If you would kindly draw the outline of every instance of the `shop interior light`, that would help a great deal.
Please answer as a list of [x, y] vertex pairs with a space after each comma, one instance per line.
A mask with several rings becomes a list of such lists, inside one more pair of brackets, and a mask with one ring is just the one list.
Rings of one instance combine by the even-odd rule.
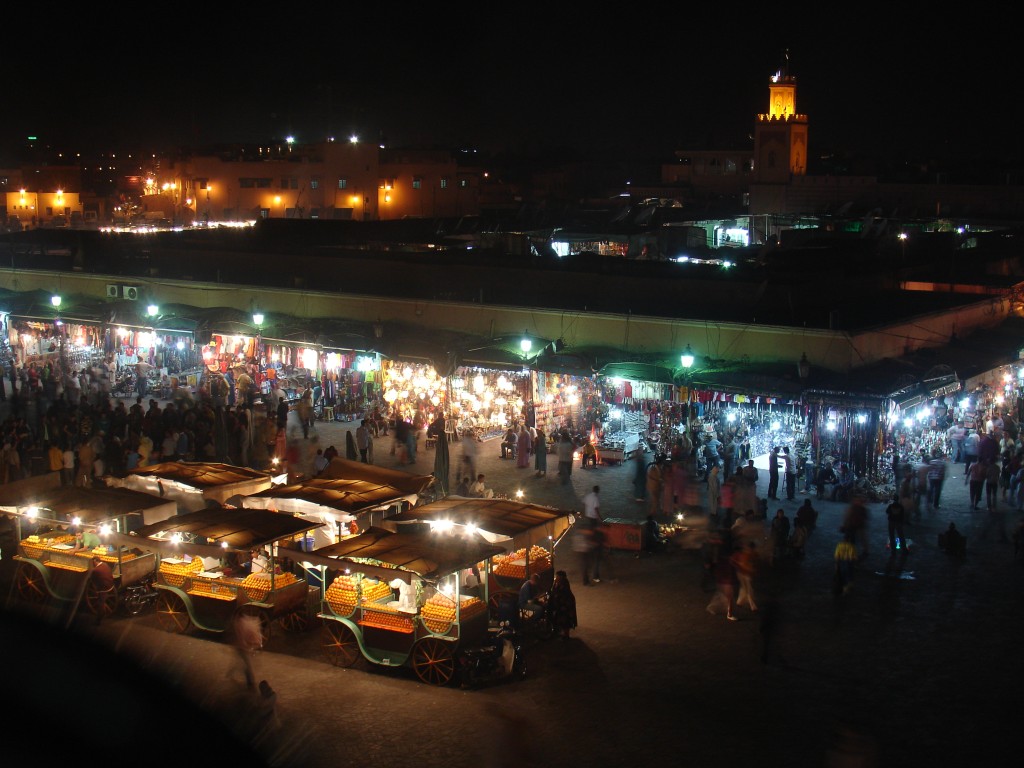
[[[970, 398], [965, 398], [961, 400], [960, 407], [964, 409], [969, 408], [970, 404]], [[1022, 375], [1024, 375], [1024, 369], [1022, 369]]]
[[733, 412], [729, 412], [726, 417], [727, 421], [730, 423], [735, 422], [736, 418], [736, 414]]
[[781, 428], [781, 423], [778, 421], [773, 421], [771, 424], [771, 430], [776, 432], [780, 430]]
[[836, 422], [834, 421], [828, 421], [826, 425], [826, 429], [829, 431], [835, 431], [836, 429]]
[[524, 493], [522, 489], [518, 489], [515, 494], [517, 499], [521, 499], [524, 497]]
[[62, 297], [58, 295], [52, 295], [51, 298], [51, 303], [53, 307], [59, 307], [62, 301]]
[[903, 423], [904, 427], [908, 428], [908, 429], [913, 427], [913, 420], [910, 418], [905, 418]]
[[158, 305], [150, 304], [147, 308], [147, 313], [149, 317], [154, 317], [158, 314], [159, 310]]
[[532, 340], [526, 335], [528, 331], [524, 330], [524, 335], [520, 342], [520, 347], [524, 355], [528, 354], [532, 348]]
[[859, 414], [857, 418], [858, 422], [858, 423], [863, 424], [866, 422], [867, 418], [865, 414]]
[[253, 317], [253, 323], [260, 327], [263, 323], [265, 318], [264, 314], [259, 312], [255, 312], [252, 317]]

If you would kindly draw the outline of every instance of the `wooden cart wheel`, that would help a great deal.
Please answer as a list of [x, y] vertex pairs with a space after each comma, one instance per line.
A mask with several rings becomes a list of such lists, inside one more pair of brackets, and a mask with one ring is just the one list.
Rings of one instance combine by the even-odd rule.
[[305, 609], [301, 609], [284, 614], [280, 620], [282, 626], [286, 631], [295, 633], [307, 631], [311, 625], [311, 620], [308, 613]]
[[453, 644], [434, 637], [428, 637], [417, 643], [412, 654], [412, 666], [420, 680], [431, 685], [441, 686], [446, 685], [452, 680], [455, 670], [454, 649]]
[[[99, 612], [100, 600], [100, 592], [91, 580], [86, 584], [85, 597], [86, 605], [89, 611], [94, 615]], [[110, 593], [107, 598], [103, 603], [103, 619], [107, 618], [113, 614], [119, 605], [120, 597], [116, 585], [110, 589]]]
[[19, 596], [26, 601], [34, 603], [44, 602], [48, 592], [43, 575], [38, 569], [24, 562], [19, 568], [16, 578], [16, 583]]
[[184, 601], [178, 594], [168, 591], [162, 591], [157, 606], [157, 618], [160, 625], [165, 631], [180, 634], [187, 632], [191, 624], [191, 620]]
[[360, 650], [354, 633], [350, 627], [341, 622], [329, 620], [323, 623], [321, 647], [324, 654], [333, 665], [347, 668], [353, 666], [360, 654]]

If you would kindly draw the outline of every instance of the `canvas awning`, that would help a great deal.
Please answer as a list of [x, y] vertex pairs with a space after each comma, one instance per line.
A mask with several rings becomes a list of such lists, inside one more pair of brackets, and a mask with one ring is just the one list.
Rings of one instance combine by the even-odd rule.
[[444, 499], [411, 508], [390, 519], [397, 522], [412, 521], [448, 521], [462, 525], [473, 525], [485, 532], [510, 539], [514, 549], [526, 548], [535, 544], [550, 543], [551, 539], [557, 540], [572, 525], [573, 513], [545, 506], [501, 499], [484, 499], [449, 497]]
[[435, 580], [487, 560], [503, 552], [503, 548], [490, 544], [479, 534], [454, 534], [432, 532], [427, 525], [403, 526], [397, 533], [380, 528], [371, 528], [361, 534], [313, 551], [309, 560], [312, 564], [324, 564], [337, 568], [340, 560], [344, 566], [358, 571], [361, 564], [384, 566], [413, 573], [425, 579]]
[[173, 501], [158, 498], [148, 494], [123, 488], [99, 488], [65, 487], [49, 489], [41, 493], [35, 489], [28, 493], [11, 486], [0, 486], [0, 510], [7, 512], [22, 512], [30, 506], [41, 509], [40, 515], [49, 519], [70, 521], [74, 517], [80, 518], [83, 523], [90, 525], [111, 521], [131, 515], [139, 515], [144, 524], [158, 523], [176, 514], [177, 508]]
[[336, 456], [320, 474], [318, 478], [329, 479], [360, 480], [383, 486], [389, 486], [406, 494], [419, 494], [430, 488], [435, 481], [434, 475], [414, 475], [404, 472], [337, 457]]
[[317, 527], [320, 523], [308, 521], [298, 517], [266, 510], [220, 507], [200, 510], [173, 517], [161, 522], [145, 526], [136, 532], [138, 536], [146, 538], [160, 535], [165, 539], [176, 533], [206, 538], [212, 543], [223, 545], [235, 549], [256, 548], [296, 536]]

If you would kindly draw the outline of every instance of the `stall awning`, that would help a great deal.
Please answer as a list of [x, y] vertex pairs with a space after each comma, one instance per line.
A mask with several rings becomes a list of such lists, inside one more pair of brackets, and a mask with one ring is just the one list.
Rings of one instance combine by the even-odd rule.
[[628, 380], [666, 384], [671, 385], [675, 383], [675, 376], [673, 371], [666, 367], [650, 363], [634, 362], [617, 362], [605, 364], [598, 372], [599, 375], [610, 378], [619, 378]]
[[263, 546], [304, 533], [318, 527], [321, 523], [267, 510], [227, 508], [222, 507], [205, 509], [176, 516], [155, 524], [144, 526], [137, 531], [138, 536], [146, 538], [163, 533], [166, 539], [176, 533], [198, 536], [233, 549], [243, 549]]
[[426, 579], [436, 579], [487, 560], [504, 552], [503, 548], [488, 543], [480, 534], [468, 535], [461, 533], [454, 535], [431, 532], [428, 526], [422, 525], [393, 532], [379, 528], [371, 528], [361, 534], [317, 550], [312, 554], [318, 558], [329, 558], [348, 563], [353, 570], [358, 570], [360, 562], [387, 566], [415, 573]]
[[432, 521], [447, 521], [464, 525], [471, 524], [484, 531], [512, 539], [515, 547], [521, 548], [548, 541], [549, 536], [556, 539], [571, 525], [572, 512], [544, 506], [508, 500], [450, 497], [428, 504], [413, 507], [388, 520], [400, 522], [409, 520]]
[[431, 487], [435, 481], [434, 475], [413, 475], [396, 470], [336, 457], [328, 465], [318, 477], [322, 479], [349, 480], [359, 480], [400, 490], [403, 494], [419, 494]]

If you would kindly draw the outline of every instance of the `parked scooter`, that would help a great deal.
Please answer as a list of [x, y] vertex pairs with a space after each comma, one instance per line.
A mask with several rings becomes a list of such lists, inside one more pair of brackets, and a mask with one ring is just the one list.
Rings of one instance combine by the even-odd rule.
[[127, 586], [123, 589], [122, 605], [126, 614], [130, 616], [137, 616], [155, 603], [160, 593], [154, 588], [151, 579], [146, 579], [138, 583]]
[[502, 622], [480, 646], [461, 651], [458, 658], [461, 684], [463, 688], [472, 688], [509, 679], [523, 679], [526, 675], [526, 662], [520, 637], [510, 622]]

